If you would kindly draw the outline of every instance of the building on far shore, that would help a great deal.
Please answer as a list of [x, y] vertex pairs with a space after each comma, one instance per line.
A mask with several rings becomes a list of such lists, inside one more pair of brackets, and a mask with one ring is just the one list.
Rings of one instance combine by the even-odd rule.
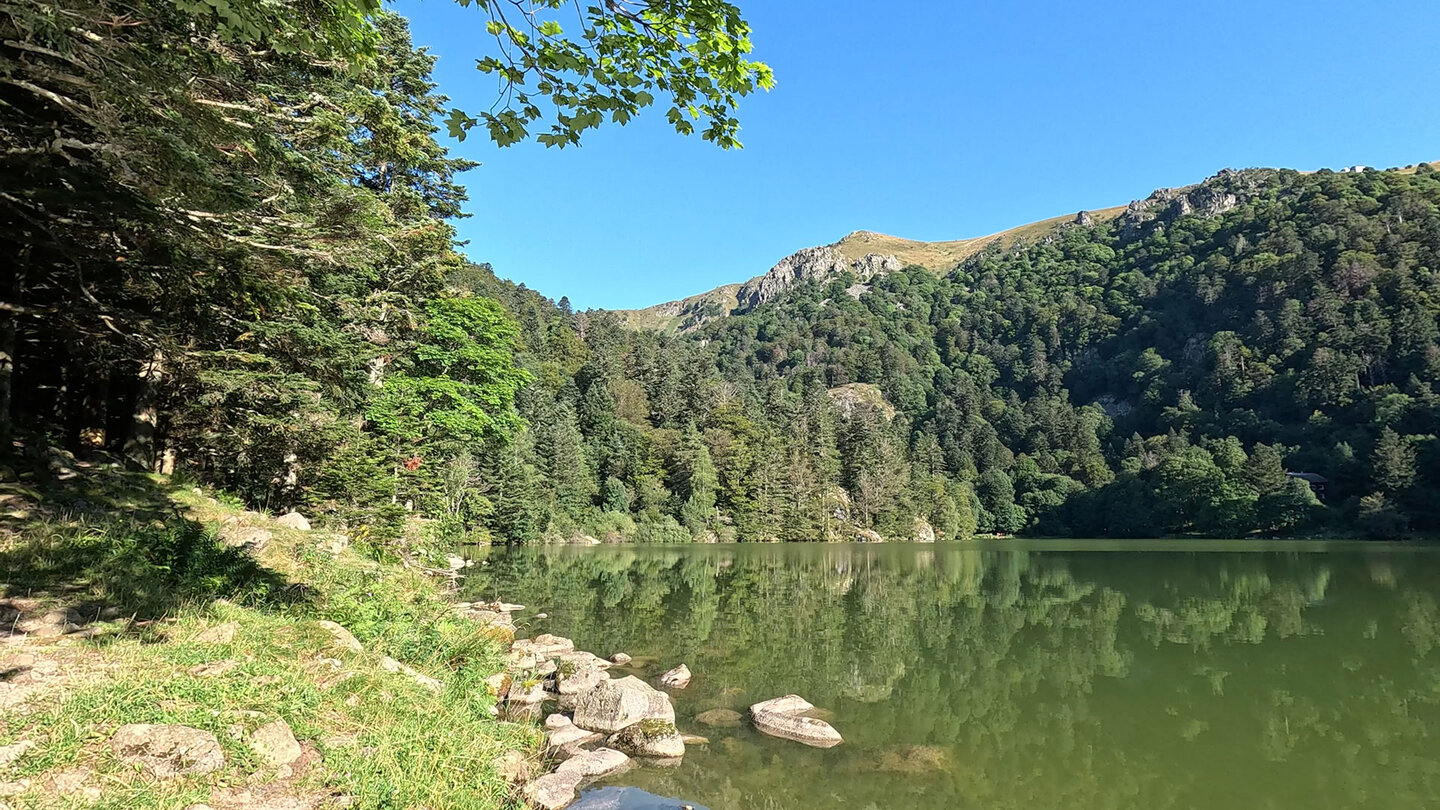
[[1306, 481], [1319, 500], [1326, 501], [1326, 487], [1330, 480], [1322, 475], [1316, 473], [1304, 472], [1286, 472], [1287, 476]]

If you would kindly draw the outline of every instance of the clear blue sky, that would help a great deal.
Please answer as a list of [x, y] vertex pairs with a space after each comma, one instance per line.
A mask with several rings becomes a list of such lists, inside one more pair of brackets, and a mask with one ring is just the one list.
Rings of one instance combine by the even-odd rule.
[[[1362, 164], [1386, 168], [1440, 157], [1440, 3], [1225, 0], [1221, 2], [952, 2], [933, 0], [898, 5], [840, 0], [736, 0], [754, 28], [755, 56], [775, 68], [778, 87], [741, 104], [743, 150], [726, 152], [668, 129], [659, 104], [637, 122], [590, 133], [582, 148], [494, 147], [479, 130], [455, 151], [485, 164], [466, 176], [474, 216], [458, 225], [472, 259], [492, 262], [498, 274], [583, 307], [642, 307], [757, 275], [797, 248], [833, 242], [852, 230], [865, 229], [925, 240], [966, 238], [1057, 215], [1129, 202], [1158, 187], [1193, 183], [1224, 167], [1281, 166], [1304, 169]], [[494, 100], [494, 84], [472, 67], [485, 42], [480, 14], [448, 0], [399, 0], [394, 8], [411, 19], [415, 41], [439, 56], [436, 80], [463, 110], [487, 109]]]

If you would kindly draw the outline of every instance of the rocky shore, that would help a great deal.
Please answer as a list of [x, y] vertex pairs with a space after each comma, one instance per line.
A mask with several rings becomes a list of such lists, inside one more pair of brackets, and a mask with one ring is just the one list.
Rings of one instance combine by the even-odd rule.
[[[484, 625], [487, 631], [510, 640], [504, 669], [485, 680], [496, 700], [495, 715], [510, 722], [541, 722], [546, 738], [544, 766], [538, 774], [518, 754], [495, 764], [508, 781], [519, 786], [527, 803], [542, 810], [559, 810], [574, 802], [583, 786], [638, 766], [676, 764], [685, 754], [687, 745], [707, 742], [704, 737], [682, 733], [676, 726], [676, 713], [669, 695], [638, 677], [631, 668], [632, 658], [621, 651], [607, 658], [576, 648], [573, 640], [547, 633], [517, 640], [514, 614], [526, 609], [521, 604], [499, 603], [456, 603], [455, 611]], [[843, 741], [839, 733], [825, 721], [807, 715], [816, 708], [798, 696], [790, 695], [752, 705], [751, 718], [758, 732], [818, 747], [831, 747]], [[684, 663], [657, 677], [660, 684], [670, 689], [686, 689], [694, 675]], [[706, 725], [741, 725], [740, 713], [714, 709], [695, 718]]]

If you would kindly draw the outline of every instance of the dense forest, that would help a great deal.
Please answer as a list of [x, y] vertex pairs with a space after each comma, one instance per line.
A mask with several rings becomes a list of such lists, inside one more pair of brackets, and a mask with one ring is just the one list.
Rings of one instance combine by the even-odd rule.
[[[397, 536], [408, 517], [423, 516], [446, 538], [524, 542], [592, 537], [649, 541], [966, 538], [978, 533], [1101, 536], [1357, 533], [1390, 538], [1440, 528], [1440, 401], [1432, 388], [1440, 372], [1440, 178], [1432, 168], [1361, 172], [1225, 171], [1195, 189], [1156, 195], [1112, 222], [1078, 221], [1033, 244], [993, 248], [950, 268], [909, 268], [862, 283], [844, 275], [806, 283], [759, 308], [712, 319], [683, 334], [627, 330], [611, 312], [578, 312], [463, 259], [451, 224], [466, 198], [457, 176], [474, 165], [450, 156], [436, 137], [446, 103], [429, 77], [434, 57], [412, 46], [403, 18], [374, 14], [353, 62], [313, 46], [302, 11], [272, 49], [198, 25], [187, 4], [147, 4], [144, 24], [125, 23], [100, 4], [0, 11], [5, 75], [0, 251], [14, 258], [0, 309], [0, 445], [46, 461], [61, 476], [72, 458], [111, 458], [216, 484], [263, 508], [302, 507], [383, 538]], [[496, 141], [518, 136], [518, 121], [485, 121]]]

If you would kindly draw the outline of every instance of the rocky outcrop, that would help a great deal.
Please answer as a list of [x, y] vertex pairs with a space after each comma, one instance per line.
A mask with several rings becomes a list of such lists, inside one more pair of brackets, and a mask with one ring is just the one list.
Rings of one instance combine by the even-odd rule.
[[663, 674], [660, 679], [662, 685], [676, 689], [683, 689], [688, 686], [692, 678], [692, 673], [686, 665], [682, 664]]
[[636, 756], [653, 758], [670, 759], [682, 757], [685, 752], [685, 745], [682, 737], [672, 722], [662, 720], [652, 719], [642, 721], [629, 726], [609, 738], [608, 744]]
[[814, 706], [797, 695], [788, 695], [752, 705], [750, 709], [752, 720], [758, 731], [769, 735], [798, 742], [815, 747], [830, 748], [844, 741], [841, 736], [828, 722], [806, 715], [816, 710]]
[[1234, 209], [1274, 174], [1274, 170], [1249, 170], [1239, 171], [1227, 169], [1201, 183], [1192, 187], [1158, 189], [1145, 199], [1132, 202], [1118, 220], [1120, 234], [1123, 239], [1130, 240], [1141, 237], [1159, 224], [1168, 224], [1181, 217], [1194, 215], [1203, 218], [1218, 217]]
[[109, 742], [112, 750], [123, 762], [139, 767], [155, 778], [161, 779], [208, 774], [224, 766], [224, 755], [217, 738], [209, 732], [181, 725], [129, 724], [118, 729]]
[[577, 698], [573, 720], [576, 726], [596, 732], [615, 733], [644, 720], [659, 720], [673, 724], [675, 719], [674, 709], [666, 695], [633, 676], [615, 680], [605, 681]]
[[920, 543], [932, 543], [936, 542], [936, 533], [934, 527], [927, 521], [922, 518], [916, 518], [914, 522], [914, 527], [912, 532], [914, 541]]
[[356, 637], [345, 628], [337, 623], [329, 620], [319, 620], [314, 623], [330, 634], [333, 638], [336, 645], [352, 652], [359, 652], [364, 649]]
[[902, 267], [898, 259], [890, 255], [868, 254], [852, 262], [834, 246], [821, 246], [803, 249], [782, 259], [764, 275], [750, 280], [741, 286], [737, 294], [740, 311], [748, 311], [780, 296], [805, 281], [822, 281], [850, 272], [862, 283], [877, 275], [899, 271]]

